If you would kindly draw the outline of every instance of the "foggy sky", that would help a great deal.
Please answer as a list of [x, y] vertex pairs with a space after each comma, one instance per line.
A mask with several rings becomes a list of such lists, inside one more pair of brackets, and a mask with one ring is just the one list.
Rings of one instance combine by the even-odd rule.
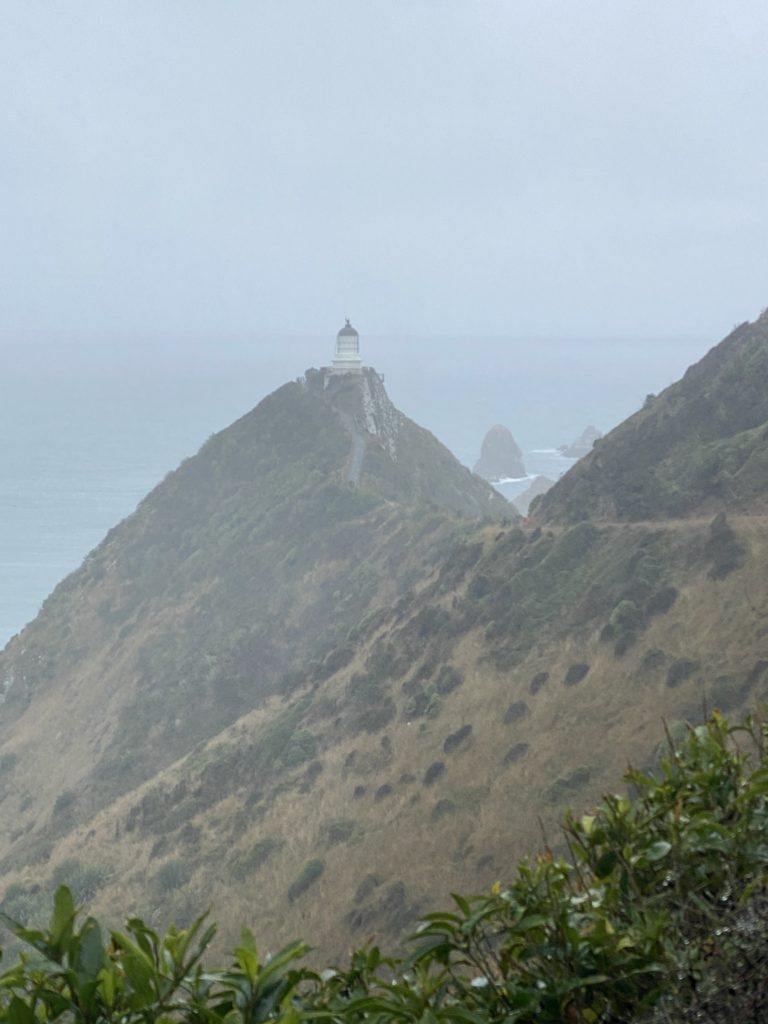
[[367, 333], [526, 334], [705, 333], [715, 340], [768, 304], [768, 60], [768, 5], [759, 0], [346, 0], [3, 0], [0, 15], [0, 327], [5, 331], [334, 331], [347, 314]]

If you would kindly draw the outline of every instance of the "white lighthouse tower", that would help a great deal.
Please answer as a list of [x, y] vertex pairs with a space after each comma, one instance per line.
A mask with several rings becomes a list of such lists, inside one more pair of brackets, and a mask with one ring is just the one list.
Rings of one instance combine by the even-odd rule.
[[334, 356], [331, 371], [332, 375], [343, 374], [362, 374], [362, 363], [359, 344], [359, 334], [346, 318], [346, 324], [337, 334]]

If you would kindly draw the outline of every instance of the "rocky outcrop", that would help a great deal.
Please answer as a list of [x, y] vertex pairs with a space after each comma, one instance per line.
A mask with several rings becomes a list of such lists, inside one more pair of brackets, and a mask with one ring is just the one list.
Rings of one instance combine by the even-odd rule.
[[537, 476], [528, 487], [520, 494], [515, 497], [513, 503], [520, 513], [525, 516], [528, 514], [531, 503], [533, 499], [544, 494], [553, 486], [555, 482], [544, 476]]
[[474, 473], [489, 481], [494, 481], [506, 478], [519, 478], [527, 475], [522, 458], [522, 451], [515, 441], [511, 433], [505, 426], [495, 425], [487, 433], [482, 444], [480, 457], [473, 467]]
[[591, 425], [586, 427], [580, 436], [573, 442], [569, 445], [560, 446], [559, 450], [562, 455], [569, 458], [579, 459], [588, 454], [592, 449], [596, 441], [603, 437], [602, 432], [595, 427]]

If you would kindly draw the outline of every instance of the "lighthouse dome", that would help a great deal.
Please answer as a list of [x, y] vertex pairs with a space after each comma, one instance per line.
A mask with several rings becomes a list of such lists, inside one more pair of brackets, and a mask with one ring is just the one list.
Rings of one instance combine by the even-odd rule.
[[349, 319], [347, 319], [344, 325], [338, 333], [337, 337], [352, 337], [359, 338], [359, 335], [356, 329], [350, 323]]
[[336, 339], [335, 351], [332, 368], [334, 373], [360, 373], [362, 368], [359, 343], [359, 334], [347, 318], [345, 324], [338, 333]]

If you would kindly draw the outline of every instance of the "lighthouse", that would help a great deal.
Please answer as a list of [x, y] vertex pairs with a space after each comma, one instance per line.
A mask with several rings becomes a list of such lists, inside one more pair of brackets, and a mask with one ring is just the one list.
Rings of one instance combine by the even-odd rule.
[[350, 323], [349, 319], [346, 319], [346, 323], [337, 334], [333, 361], [331, 371], [332, 375], [343, 374], [362, 374], [362, 362], [360, 354], [359, 335], [357, 331]]

